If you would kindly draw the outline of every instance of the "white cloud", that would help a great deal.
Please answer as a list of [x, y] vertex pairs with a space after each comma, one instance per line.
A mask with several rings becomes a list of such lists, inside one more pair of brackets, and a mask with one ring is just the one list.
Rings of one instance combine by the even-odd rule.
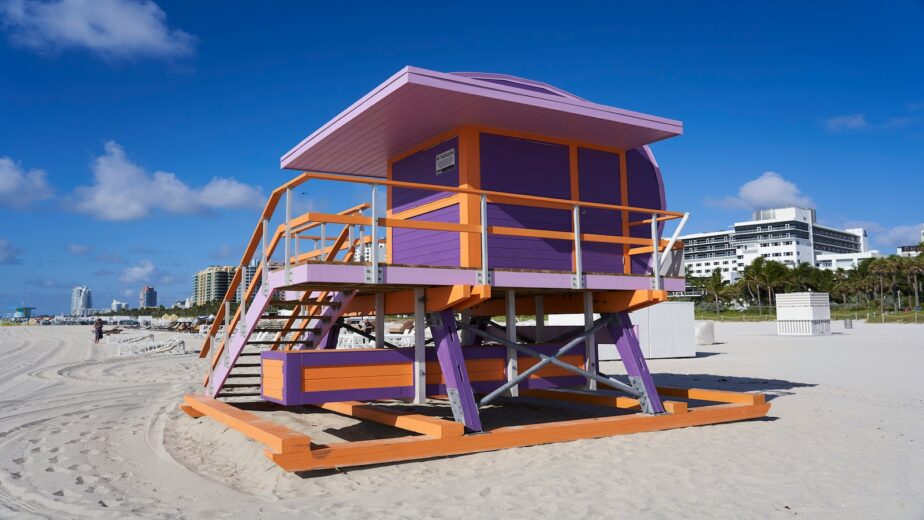
[[175, 284], [181, 281], [175, 276], [162, 270], [149, 260], [143, 259], [134, 265], [124, 269], [119, 277], [119, 281], [125, 284], [129, 284], [134, 286], [143, 285], [150, 285], [154, 286]]
[[213, 259], [220, 260], [224, 260], [233, 258], [241, 252], [236, 251], [227, 244], [224, 244], [215, 250], [211, 251], [210, 255]]
[[22, 256], [22, 251], [12, 245], [8, 240], [0, 238], [0, 265], [14, 265], [22, 263], [21, 254]]
[[52, 192], [46, 180], [46, 172], [39, 169], [33, 169], [25, 171], [9, 157], [0, 157], [0, 205], [15, 208], [23, 208], [36, 201], [50, 199]]
[[0, 23], [9, 33], [11, 41], [15, 44], [41, 52], [50, 52], [71, 48], [86, 49], [108, 59], [123, 59], [137, 56], [168, 57], [186, 56], [194, 53], [195, 37], [181, 30], [167, 27], [165, 12], [152, 0], [7, 0], [0, 4]]
[[89, 254], [92, 250], [90, 246], [82, 244], [71, 243], [66, 247], [71, 254], [79, 256], [85, 256]]
[[234, 179], [217, 177], [201, 188], [191, 188], [172, 173], [160, 171], [149, 173], [128, 159], [122, 147], [111, 140], [105, 144], [105, 154], [95, 159], [92, 166], [95, 182], [92, 186], [83, 186], [76, 188], [74, 209], [103, 220], [124, 221], [146, 217], [156, 210], [178, 214], [202, 213], [214, 209], [241, 208], [259, 208], [263, 206], [265, 198], [260, 187], [240, 183]]
[[836, 132], [848, 130], [855, 130], [867, 128], [869, 125], [864, 114], [848, 114], [829, 118], [824, 121], [825, 126], [829, 131]]
[[884, 226], [876, 222], [859, 220], [851, 220], [844, 224], [844, 228], [862, 228], [866, 229], [870, 237], [871, 243], [876, 247], [883, 248], [882, 253], [887, 254], [895, 253], [892, 249], [900, 246], [911, 245], [915, 245], [921, 243], [921, 230], [924, 229], [924, 223], [908, 225], [899, 225], [891, 227]]
[[882, 246], [886, 246], [895, 247], [907, 245], [915, 245], [921, 243], [921, 231], [924, 223], [914, 225], [901, 225], [885, 229], [876, 234], [876, 243]]
[[129, 267], [123, 270], [120, 280], [124, 283], [132, 284], [135, 283], [149, 283], [154, 281], [155, 277], [158, 272], [154, 264], [148, 260], [141, 260], [137, 265]]
[[792, 206], [801, 207], [815, 207], [811, 198], [802, 193], [794, 183], [785, 179], [776, 172], [768, 171], [756, 179], [747, 182], [741, 186], [737, 196], [727, 196], [720, 200], [707, 199], [706, 204], [733, 209], [743, 209], [750, 210], [775, 208]]

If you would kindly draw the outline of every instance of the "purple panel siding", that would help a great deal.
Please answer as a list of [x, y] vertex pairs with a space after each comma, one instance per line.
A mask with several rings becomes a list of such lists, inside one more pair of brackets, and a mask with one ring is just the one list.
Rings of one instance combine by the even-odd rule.
[[342, 390], [311, 392], [304, 392], [300, 393], [297, 403], [285, 403], [288, 405], [295, 404], [299, 405], [318, 404], [329, 402], [358, 401], [365, 401], [383, 399], [408, 399], [414, 396], [414, 386], [407, 386], [405, 387], [390, 387], [363, 389]]
[[[665, 209], [663, 179], [648, 150], [644, 148], [640, 148], [627, 151], [629, 206], [658, 209]], [[636, 255], [631, 258], [632, 266], [631, 273], [636, 274], [646, 274], [651, 260], [650, 255]], [[636, 237], [651, 238], [650, 226], [636, 226], [630, 229], [630, 235]], [[630, 213], [630, 221], [638, 220], [651, 217], [651, 215], [639, 213]]]
[[[566, 199], [570, 198], [570, 160], [567, 146], [489, 134], [480, 134], [481, 189]], [[489, 236], [489, 266], [493, 268], [526, 268], [530, 269], [571, 270], [571, 241], [499, 236]], [[488, 208], [488, 225], [556, 231], [570, 231], [571, 227], [569, 211], [501, 204], [490, 204]]]
[[[392, 232], [392, 256], [391, 263], [400, 264], [438, 266], [460, 266], [460, 244], [459, 233], [453, 232], [394, 228]], [[434, 222], [459, 223], [459, 205], [454, 205], [427, 213], [411, 219]]]
[[[569, 271], [573, 268], [571, 258], [572, 244], [571, 240], [541, 239], [492, 235], [488, 237], [489, 267], [495, 268], [547, 269]], [[500, 204], [489, 204], [488, 209], [488, 225], [555, 231], [571, 231], [570, 213], [566, 211], [542, 208], [534, 208]]]
[[[459, 185], [459, 173], [458, 138], [453, 138], [411, 155], [394, 163], [392, 167], [392, 180], [456, 187]], [[391, 209], [395, 212], [403, 211], [451, 195], [444, 192], [437, 192], [429, 190], [398, 188], [393, 188]], [[436, 155], [452, 148], [456, 148], [456, 168], [440, 175], [436, 175], [435, 168]]]
[[[579, 193], [581, 201], [609, 204], [620, 204], [621, 199], [620, 180], [620, 159], [618, 154], [578, 147]], [[617, 244], [591, 243], [583, 243], [582, 247], [584, 271], [592, 272], [621, 273], [623, 269], [622, 262], [622, 246]], [[617, 211], [588, 208], [581, 211], [581, 232], [597, 234], [616, 235], [621, 234], [621, 214]]]

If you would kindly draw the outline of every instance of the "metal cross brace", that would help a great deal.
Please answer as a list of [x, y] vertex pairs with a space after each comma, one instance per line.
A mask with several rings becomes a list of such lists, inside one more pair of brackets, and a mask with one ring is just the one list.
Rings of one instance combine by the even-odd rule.
[[637, 397], [641, 395], [637, 389], [611, 377], [607, 377], [592, 373], [560, 360], [559, 357], [584, 341], [586, 335], [594, 334], [617, 319], [617, 315], [611, 314], [602, 317], [594, 322], [593, 326], [588, 331], [582, 331], [574, 338], [562, 347], [552, 356], [546, 355], [525, 346], [491, 334], [487, 332], [460, 322], [458, 326], [472, 333], [497, 342], [527, 355], [540, 358], [540, 362], [521, 373], [515, 378], [481, 399], [480, 405], [484, 406], [513, 386], [518, 384], [546, 365], [552, 364], [620, 390]]

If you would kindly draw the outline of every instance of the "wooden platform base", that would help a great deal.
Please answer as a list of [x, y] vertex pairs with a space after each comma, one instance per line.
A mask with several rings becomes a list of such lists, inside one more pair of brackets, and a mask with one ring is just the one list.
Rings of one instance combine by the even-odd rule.
[[[266, 456], [288, 471], [306, 471], [422, 459], [625, 434], [722, 423], [758, 418], [766, 415], [770, 407], [763, 395], [698, 389], [659, 388], [661, 395], [688, 400], [716, 402], [712, 405], [691, 407], [684, 401], [668, 401], [664, 403], [668, 413], [660, 415], [635, 414], [503, 427], [477, 434], [465, 435], [460, 424], [451, 421], [393, 410], [386, 407], [356, 402], [323, 404], [319, 406], [330, 411], [392, 426], [420, 434], [406, 437], [337, 443], [329, 445], [313, 445], [307, 436], [226, 403], [200, 395], [186, 395], [180, 408], [192, 417], [208, 416], [267, 446]], [[554, 390], [538, 390], [528, 392], [531, 397], [566, 400], [630, 410], [638, 406], [634, 399], [593, 395]]]

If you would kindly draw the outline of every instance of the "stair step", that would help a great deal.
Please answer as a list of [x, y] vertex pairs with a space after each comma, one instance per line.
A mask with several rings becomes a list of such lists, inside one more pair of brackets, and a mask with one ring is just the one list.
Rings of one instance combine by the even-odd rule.
[[315, 327], [309, 328], [292, 328], [288, 329], [278, 328], [256, 328], [252, 330], [255, 332], [312, 332], [319, 333], [321, 330], [321, 328]]
[[227, 397], [260, 397], [263, 395], [259, 392], [243, 392], [239, 393], [219, 393], [215, 396], [218, 398]]
[[243, 352], [238, 355], [240, 356], [259, 356], [263, 353], [261, 352]]
[[313, 341], [305, 340], [282, 340], [276, 341], [270, 340], [268, 341], [248, 341], [248, 344], [253, 344], [257, 345], [262, 344], [273, 344], [277, 343], [282, 344], [304, 344], [311, 345]]
[[259, 367], [262, 365], [259, 363], [237, 363], [231, 368], [248, 368]]
[[260, 373], [247, 374], [237, 373], [230, 373], [225, 377], [230, 378], [246, 378], [261, 377]]
[[226, 383], [223, 385], [223, 389], [244, 388], [260, 388], [261, 385], [259, 383], [255, 384], [245, 383]]
[[335, 309], [340, 307], [340, 302], [327, 300], [309, 299], [304, 301], [296, 300], [291, 300], [273, 299], [268, 302], [269, 305], [274, 305], [278, 306], [285, 305], [293, 305], [300, 304], [304, 305], [327, 306]]
[[341, 305], [340, 301], [326, 300], [313, 299], [309, 299], [301, 303], [305, 304], [323, 306], [327, 306], [335, 309], [339, 309]]

